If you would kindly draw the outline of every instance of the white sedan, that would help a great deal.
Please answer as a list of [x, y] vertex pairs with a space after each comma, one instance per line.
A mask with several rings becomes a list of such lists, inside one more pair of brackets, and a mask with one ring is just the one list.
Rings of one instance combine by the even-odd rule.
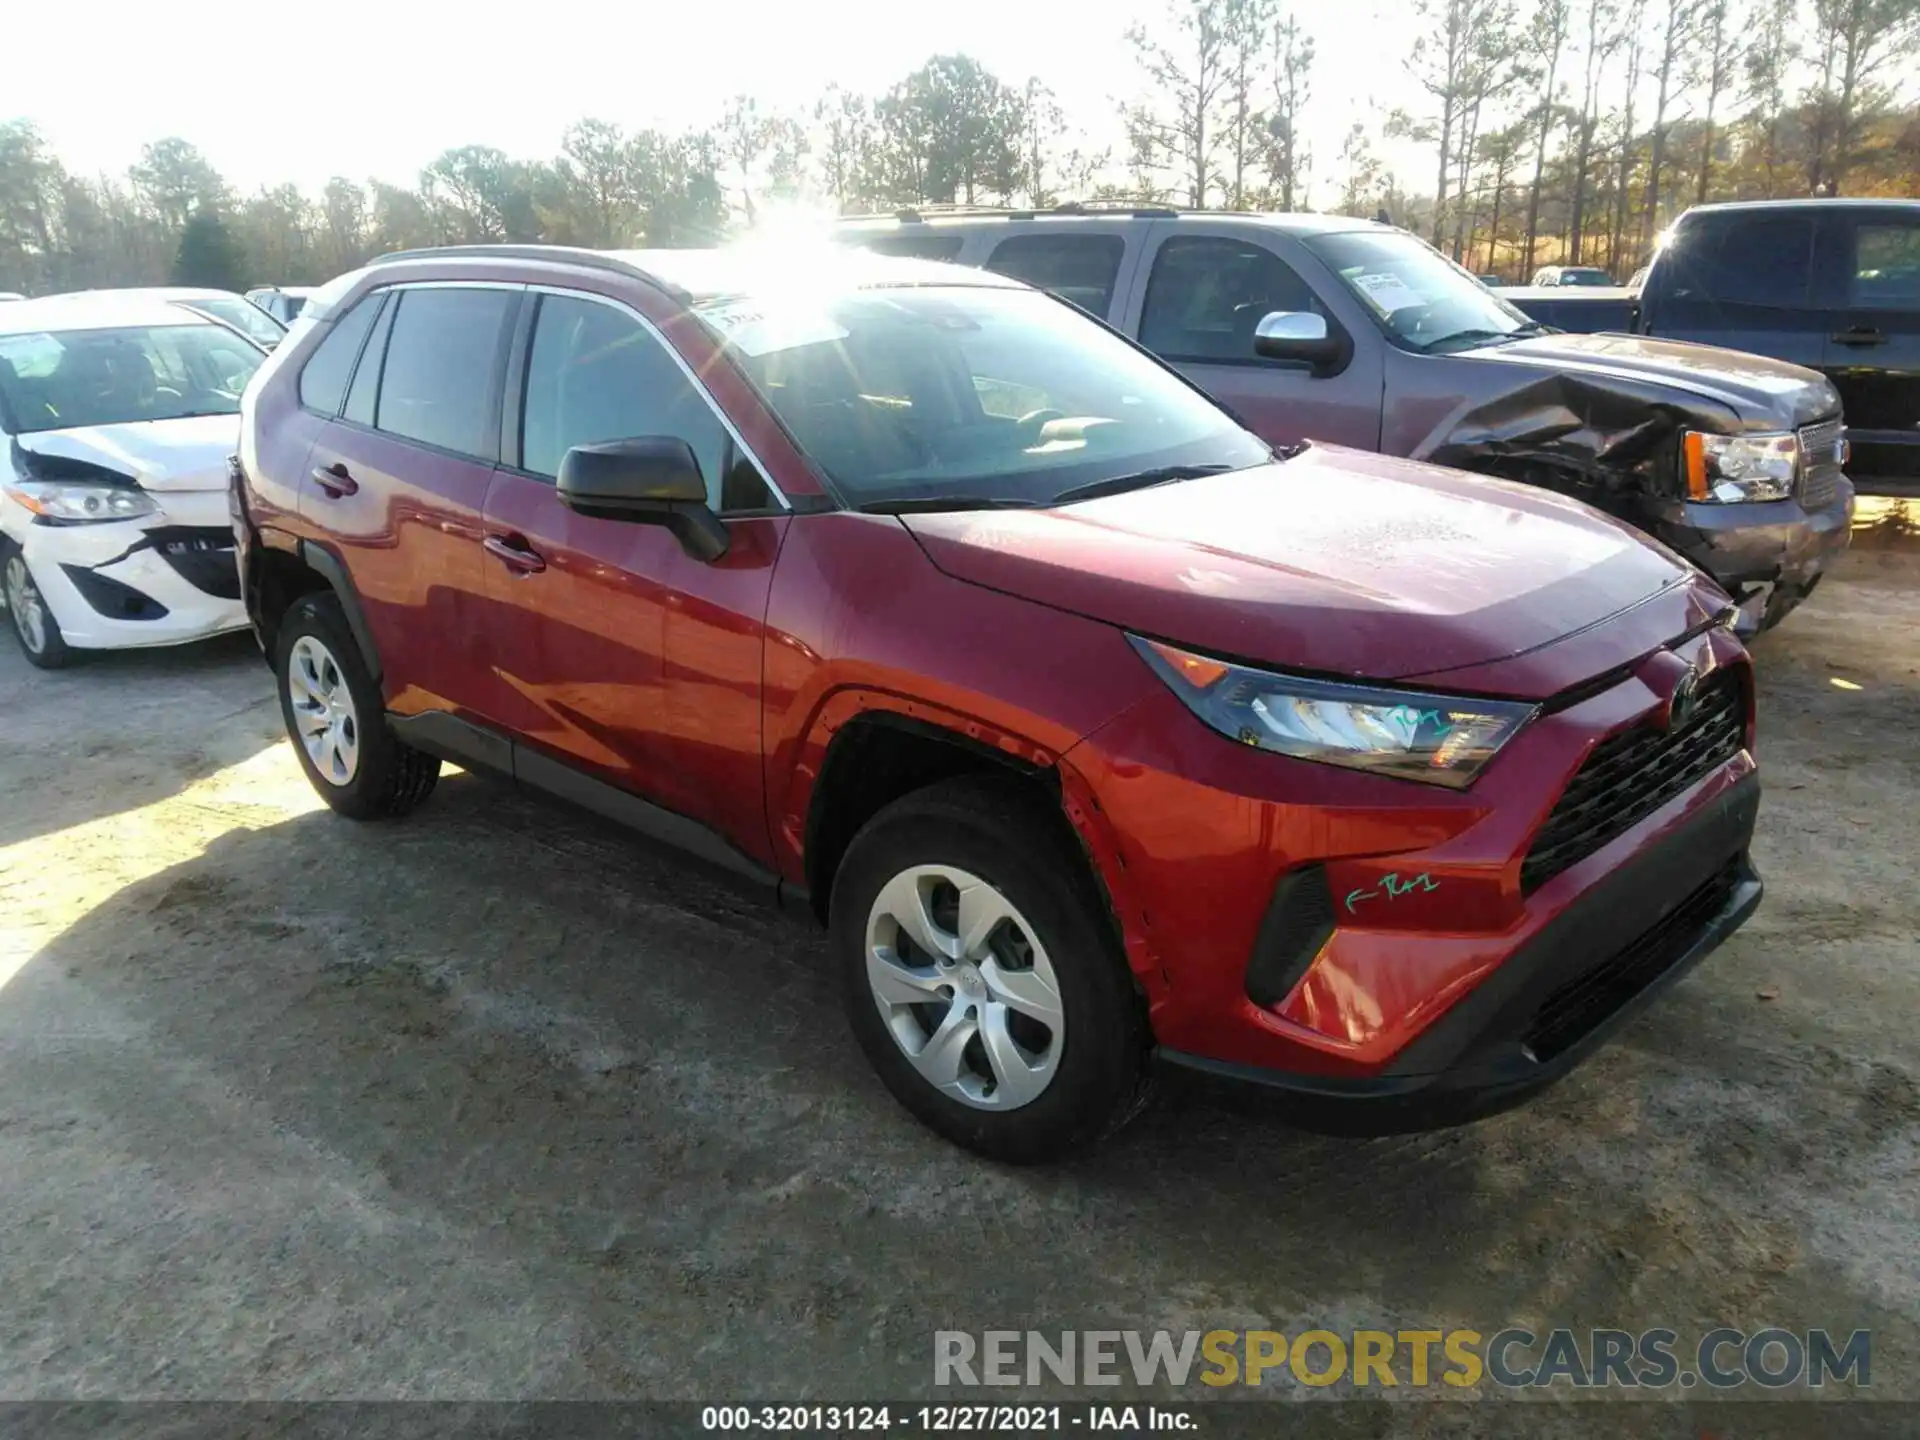
[[96, 293], [15, 302], [0, 308], [0, 589], [14, 633], [32, 664], [52, 669], [70, 662], [75, 651], [179, 644], [245, 626], [227, 506], [228, 458], [237, 447], [240, 394], [265, 354], [237, 331], [178, 304], [146, 297]]

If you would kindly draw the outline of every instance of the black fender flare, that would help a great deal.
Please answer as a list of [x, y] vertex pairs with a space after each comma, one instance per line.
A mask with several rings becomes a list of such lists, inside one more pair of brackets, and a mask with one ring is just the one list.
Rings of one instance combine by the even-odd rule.
[[300, 544], [300, 558], [305, 565], [326, 580], [339, 599], [349, 627], [372, 679], [378, 684], [383, 683], [383, 669], [380, 656], [365, 616], [364, 607], [346, 565], [335, 552], [315, 542], [302, 540]]

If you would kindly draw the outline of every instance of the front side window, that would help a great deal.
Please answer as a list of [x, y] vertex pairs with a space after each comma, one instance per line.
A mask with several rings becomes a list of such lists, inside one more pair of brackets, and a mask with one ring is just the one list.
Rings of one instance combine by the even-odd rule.
[[628, 314], [596, 301], [549, 295], [541, 299], [528, 358], [521, 438], [521, 469], [552, 479], [570, 447], [612, 440], [668, 435], [688, 442], [707, 482], [709, 503], [719, 513], [761, 509], [772, 503], [770, 491], [749, 462], [735, 455], [730, 436], [710, 406], [662, 344]]
[[1106, 318], [1125, 245], [1118, 235], [1062, 234], [1032, 234], [1010, 237], [995, 248], [985, 268], [1051, 292], [1102, 318]]
[[1189, 237], [1171, 239], [1162, 244], [1152, 266], [1141, 322], [1140, 343], [1170, 360], [1201, 363], [1277, 364], [1259, 359], [1254, 349], [1255, 327], [1267, 314], [1278, 311], [1324, 313], [1308, 284], [1285, 262], [1262, 246], [1223, 238]]
[[1867, 309], [1912, 309], [1920, 306], [1920, 223], [1862, 223], [1856, 229], [1855, 265], [1851, 283], [1851, 305]]
[[1814, 220], [1808, 215], [1733, 215], [1696, 223], [1682, 229], [1663, 255], [1663, 267], [1672, 270], [1672, 292], [1675, 298], [1791, 309], [1806, 307], [1812, 267]]
[[239, 395], [264, 359], [259, 350], [221, 326], [201, 323], [176, 326], [134, 327], [0, 336], [0, 407], [13, 433], [34, 433], [59, 429], [239, 413]]
[[1347, 231], [1310, 236], [1304, 242], [1337, 276], [1397, 347], [1419, 353], [1439, 353], [1506, 341], [1544, 329], [1418, 238], [1396, 231]]
[[387, 343], [374, 422], [381, 431], [471, 457], [489, 459], [497, 450], [497, 435], [490, 411], [492, 380], [501, 345], [503, 328], [515, 297], [512, 292], [488, 289], [421, 288], [402, 291]]
[[1067, 490], [1170, 466], [1236, 469], [1263, 463], [1272, 453], [1210, 401], [1138, 350], [1057, 299], [1030, 290], [955, 286], [884, 288], [812, 295], [727, 296], [694, 306], [802, 449], [850, 503], [970, 500], [1043, 504]]

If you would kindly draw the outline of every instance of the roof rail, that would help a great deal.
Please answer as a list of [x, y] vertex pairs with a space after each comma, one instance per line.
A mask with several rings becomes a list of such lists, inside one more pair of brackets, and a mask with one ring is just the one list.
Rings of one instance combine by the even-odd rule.
[[1012, 220], [1028, 220], [1051, 216], [1112, 213], [1147, 218], [1166, 218], [1188, 213], [1162, 203], [1121, 197], [1065, 202], [1048, 207], [1022, 207], [956, 204], [926, 204], [900, 207], [892, 210], [863, 212], [839, 217], [842, 222], [892, 220], [904, 223], [923, 223], [930, 219], [978, 217]]
[[404, 261], [444, 259], [478, 259], [531, 260], [559, 263], [641, 279], [668, 293], [684, 299], [686, 294], [680, 287], [612, 253], [572, 246], [513, 243], [478, 243], [419, 248], [387, 253], [369, 260], [369, 267]]

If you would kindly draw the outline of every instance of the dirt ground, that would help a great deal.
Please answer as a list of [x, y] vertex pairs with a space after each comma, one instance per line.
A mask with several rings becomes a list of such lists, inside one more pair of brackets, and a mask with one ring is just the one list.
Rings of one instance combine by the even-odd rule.
[[251, 641], [104, 658], [61, 675], [40, 674], [0, 645], [0, 1397], [900, 1398], [929, 1392], [935, 1329], [1475, 1327], [1872, 1328], [1877, 1395], [1920, 1396], [1920, 540], [1910, 512], [1865, 528], [1842, 573], [1758, 649], [1766, 795], [1757, 850], [1769, 897], [1745, 931], [1571, 1078], [1526, 1109], [1460, 1131], [1368, 1142], [1319, 1139], [1188, 1095], [1163, 1103], [1105, 1153], [1062, 1169], [1017, 1172], [985, 1165], [925, 1134], [886, 1096], [843, 1033], [818, 936], [596, 821], [457, 775], [408, 823], [361, 828], [323, 813], [296, 766]]

